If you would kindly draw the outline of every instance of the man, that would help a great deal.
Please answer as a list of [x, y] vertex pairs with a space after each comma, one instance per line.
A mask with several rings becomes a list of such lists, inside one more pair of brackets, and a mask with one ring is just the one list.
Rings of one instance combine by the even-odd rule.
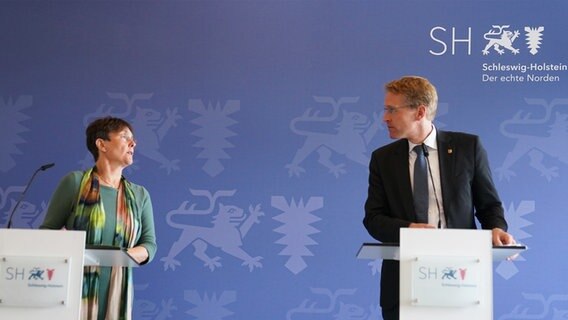
[[[433, 123], [437, 108], [437, 93], [435, 88], [427, 79], [414, 76], [408, 76], [388, 83], [385, 87], [386, 93], [383, 120], [388, 128], [390, 137], [398, 140], [374, 151], [370, 163], [368, 196], [365, 206], [364, 226], [372, 237], [382, 242], [399, 243], [400, 228], [449, 228], [476, 229], [475, 216], [483, 229], [492, 230], [492, 240], [494, 245], [514, 244], [514, 238], [506, 232], [507, 227], [501, 202], [492, 179], [486, 152], [477, 136], [458, 132], [448, 132], [437, 130]], [[380, 301], [384, 320], [399, 319], [399, 262], [383, 260], [381, 276]], [[423, 213], [418, 213], [420, 204], [415, 204], [413, 189], [415, 179], [424, 182], [424, 189], [427, 189]], [[429, 170], [427, 178], [414, 178], [415, 160], [424, 156], [428, 166], [425, 171]]]

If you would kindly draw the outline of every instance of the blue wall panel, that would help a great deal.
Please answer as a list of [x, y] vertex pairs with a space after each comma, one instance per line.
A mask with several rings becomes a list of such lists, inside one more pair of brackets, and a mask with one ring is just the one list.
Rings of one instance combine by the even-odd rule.
[[138, 142], [134, 165], [124, 173], [133, 181], [147, 187], [153, 198], [159, 249], [155, 261], [135, 272], [135, 319], [380, 319], [378, 304], [380, 263], [354, 259], [360, 243], [372, 241], [361, 224], [367, 185], [367, 164], [371, 151], [391, 141], [381, 121], [384, 82], [412, 73], [428, 77], [438, 88], [440, 103], [436, 125], [443, 129], [479, 133], [488, 151], [496, 185], [501, 195], [512, 235], [531, 248], [514, 262], [495, 263], [495, 319], [565, 319], [568, 313], [568, 293], [563, 250], [566, 246], [567, 205], [568, 45], [566, 39], [568, 2], [559, 1], [216, 1], [2, 1], [0, 5], [0, 216], [2, 227], [31, 172], [44, 163], [55, 162], [56, 166], [37, 177], [14, 221], [17, 228], [38, 228], [53, 190], [65, 172], [93, 165], [84, 145], [84, 128], [95, 117], [111, 114], [132, 122]]

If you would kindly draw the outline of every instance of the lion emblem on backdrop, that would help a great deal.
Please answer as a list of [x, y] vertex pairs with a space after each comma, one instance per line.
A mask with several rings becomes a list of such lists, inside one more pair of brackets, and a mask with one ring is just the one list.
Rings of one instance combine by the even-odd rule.
[[305, 299], [297, 306], [289, 310], [286, 314], [286, 320], [301, 320], [308, 319], [312, 320], [321, 319], [350, 320], [371, 320], [380, 318], [380, 309], [378, 305], [373, 305], [369, 306], [368, 310], [356, 304], [344, 302], [350, 297], [352, 300], [357, 289], [340, 289], [333, 291], [326, 288], [310, 288], [315, 299]]
[[170, 269], [175, 270], [176, 266], [181, 266], [181, 262], [175, 258], [187, 247], [192, 244], [194, 256], [203, 262], [205, 267], [213, 271], [222, 266], [219, 256], [211, 256], [206, 252], [210, 246], [218, 249], [242, 261], [242, 265], [248, 267], [250, 271], [262, 267], [260, 256], [252, 257], [242, 248], [244, 239], [254, 224], [260, 223], [259, 217], [264, 215], [259, 204], [255, 206], [249, 206], [247, 215], [243, 209], [233, 205], [218, 204], [218, 211], [211, 221], [213, 227], [204, 227], [189, 224], [185, 219], [193, 219], [197, 216], [209, 215], [213, 212], [216, 206], [217, 199], [222, 196], [233, 196], [236, 190], [219, 191], [212, 195], [208, 190], [190, 190], [192, 195], [208, 197], [209, 207], [203, 210], [196, 209], [196, 204], [188, 205], [188, 201], [184, 201], [178, 208], [169, 212], [166, 217], [168, 225], [176, 229], [181, 229], [181, 235], [172, 245], [167, 256], [160, 259], [164, 264], [164, 270]]
[[520, 293], [525, 300], [518, 304], [509, 312], [500, 316], [497, 320], [536, 319], [540, 319], [563, 320], [568, 319], [568, 295], [562, 294], [554, 294], [547, 296], [541, 293]]
[[18, 203], [18, 199], [25, 188], [24, 186], [10, 186], [5, 189], [0, 187], [0, 226], [3, 226], [7, 224], [11, 214], [13, 211], [13, 215], [12, 219], [13, 223], [24, 224], [28, 228], [34, 228], [42, 216], [44, 215], [47, 209], [47, 204], [43, 201], [39, 207], [29, 201], [21, 201], [17, 209], [16, 206]]
[[[568, 113], [558, 111], [559, 106], [568, 107], [568, 99], [554, 99], [549, 103], [543, 99], [527, 99], [524, 100], [530, 105], [543, 107], [545, 114], [541, 117], [534, 117], [529, 113], [523, 114], [522, 111], [517, 112], [513, 117], [501, 123], [500, 128], [501, 133], [506, 137], [516, 139], [516, 142], [512, 150], [508, 152], [503, 163], [496, 171], [500, 180], [504, 179], [508, 180], [517, 174], [511, 168], [517, 162], [527, 154], [530, 166], [539, 172], [542, 177], [549, 181], [559, 176], [559, 168], [556, 166], [546, 165], [544, 160], [556, 159], [561, 163], [568, 165], [568, 155], [564, 148], [559, 148], [568, 138]], [[546, 134], [538, 134], [542, 132], [548, 127]], [[534, 132], [533, 136], [525, 132]]]
[[[359, 97], [343, 97], [337, 101], [330, 97], [323, 97], [313, 96], [316, 102], [332, 105], [332, 113], [328, 116], [321, 116], [317, 110], [307, 109], [302, 116], [297, 117], [292, 120], [290, 126], [291, 131], [298, 135], [306, 136], [303, 146], [297, 150], [291, 163], [285, 166], [290, 176], [299, 176], [306, 171], [300, 164], [315, 151], [318, 155], [318, 162], [329, 170], [336, 177], [346, 172], [344, 163], [333, 163], [332, 158], [333, 153], [338, 154], [364, 166], [368, 166], [368, 158], [366, 154], [368, 144], [375, 135], [379, 127], [380, 121], [378, 115], [374, 113], [372, 122], [363, 113], [340, 110], [341, 106], [346, 103], [358, 103]], [[315, 125], [322, 124], [336, 126], [326, 132], [316, 132]], [[323, 131], [327, 131], [322, 128], [317, 127]]]
[[[84, 123], [86, 125], [94, 119], [106, 116], [111, 116], [123, 118], [129, 120], [134, 128], [136, 137], [142, 142], [137, 145], [136, 151], [148, 158], [159, 163], [161, 168], [166, 170], [168, 174], [179, 169], [179, 160], [169, 160], [160, 150], [160, 145], [166, 135], [172, 128], [177, 126], [177, 121], [182, 118], [177, 112], [177, 108], [167, 109], [165, 116], [160, 112], [154, 109], [141, 107], [134, 104], [138, 101], [150, 100], [154, 93], [139, 93], [129, 96], [124, 93], [107, 93], [107, 97], [124, 102], [125, 108], [123, 111], [117, 111], [114, 106], [101, 105], [95, 112], [85, 116]], [[84, 159], [84, 166], [87, 167], [90, 162]]]
[[491, 47], [500, 55], [504, 54], [506, 49], [510, 50], [515, 55], [519, 53], [519, 49], [513, 48], [513, 42], [517, 39], [520, 34], [518, 30], [513, 31], [505, 30], [511, 26], [505, 25], [501, 26], [497, 25], [493, 25], [491, 30], [484, 34], [484, 38], [489, 41], [482, 51], [483, 55], [488, 55]]

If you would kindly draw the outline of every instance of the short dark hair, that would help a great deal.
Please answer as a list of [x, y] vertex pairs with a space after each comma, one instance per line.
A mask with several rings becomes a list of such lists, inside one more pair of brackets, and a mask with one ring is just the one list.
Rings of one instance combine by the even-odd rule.
[[94, 157], [95, 163], [98, 159], [99, 153], [96, 144], [96, 140], [99, 139], [110, 140], [109, 133], [122, 131], [124, 128], [128, 128], [133, 133], [133, 127], [126, 121], [120, 118], [108, 116], [106, 117], [97, 119], [90, 123], [86, 129], [86, 144], [87, 148]]

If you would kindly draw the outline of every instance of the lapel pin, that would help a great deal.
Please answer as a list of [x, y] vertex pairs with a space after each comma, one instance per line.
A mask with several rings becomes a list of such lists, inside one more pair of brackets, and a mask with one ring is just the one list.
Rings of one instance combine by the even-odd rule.
[[453, 153], [453, 149], [450, 148], [447, 150], [448, 154], [452, 154]]

